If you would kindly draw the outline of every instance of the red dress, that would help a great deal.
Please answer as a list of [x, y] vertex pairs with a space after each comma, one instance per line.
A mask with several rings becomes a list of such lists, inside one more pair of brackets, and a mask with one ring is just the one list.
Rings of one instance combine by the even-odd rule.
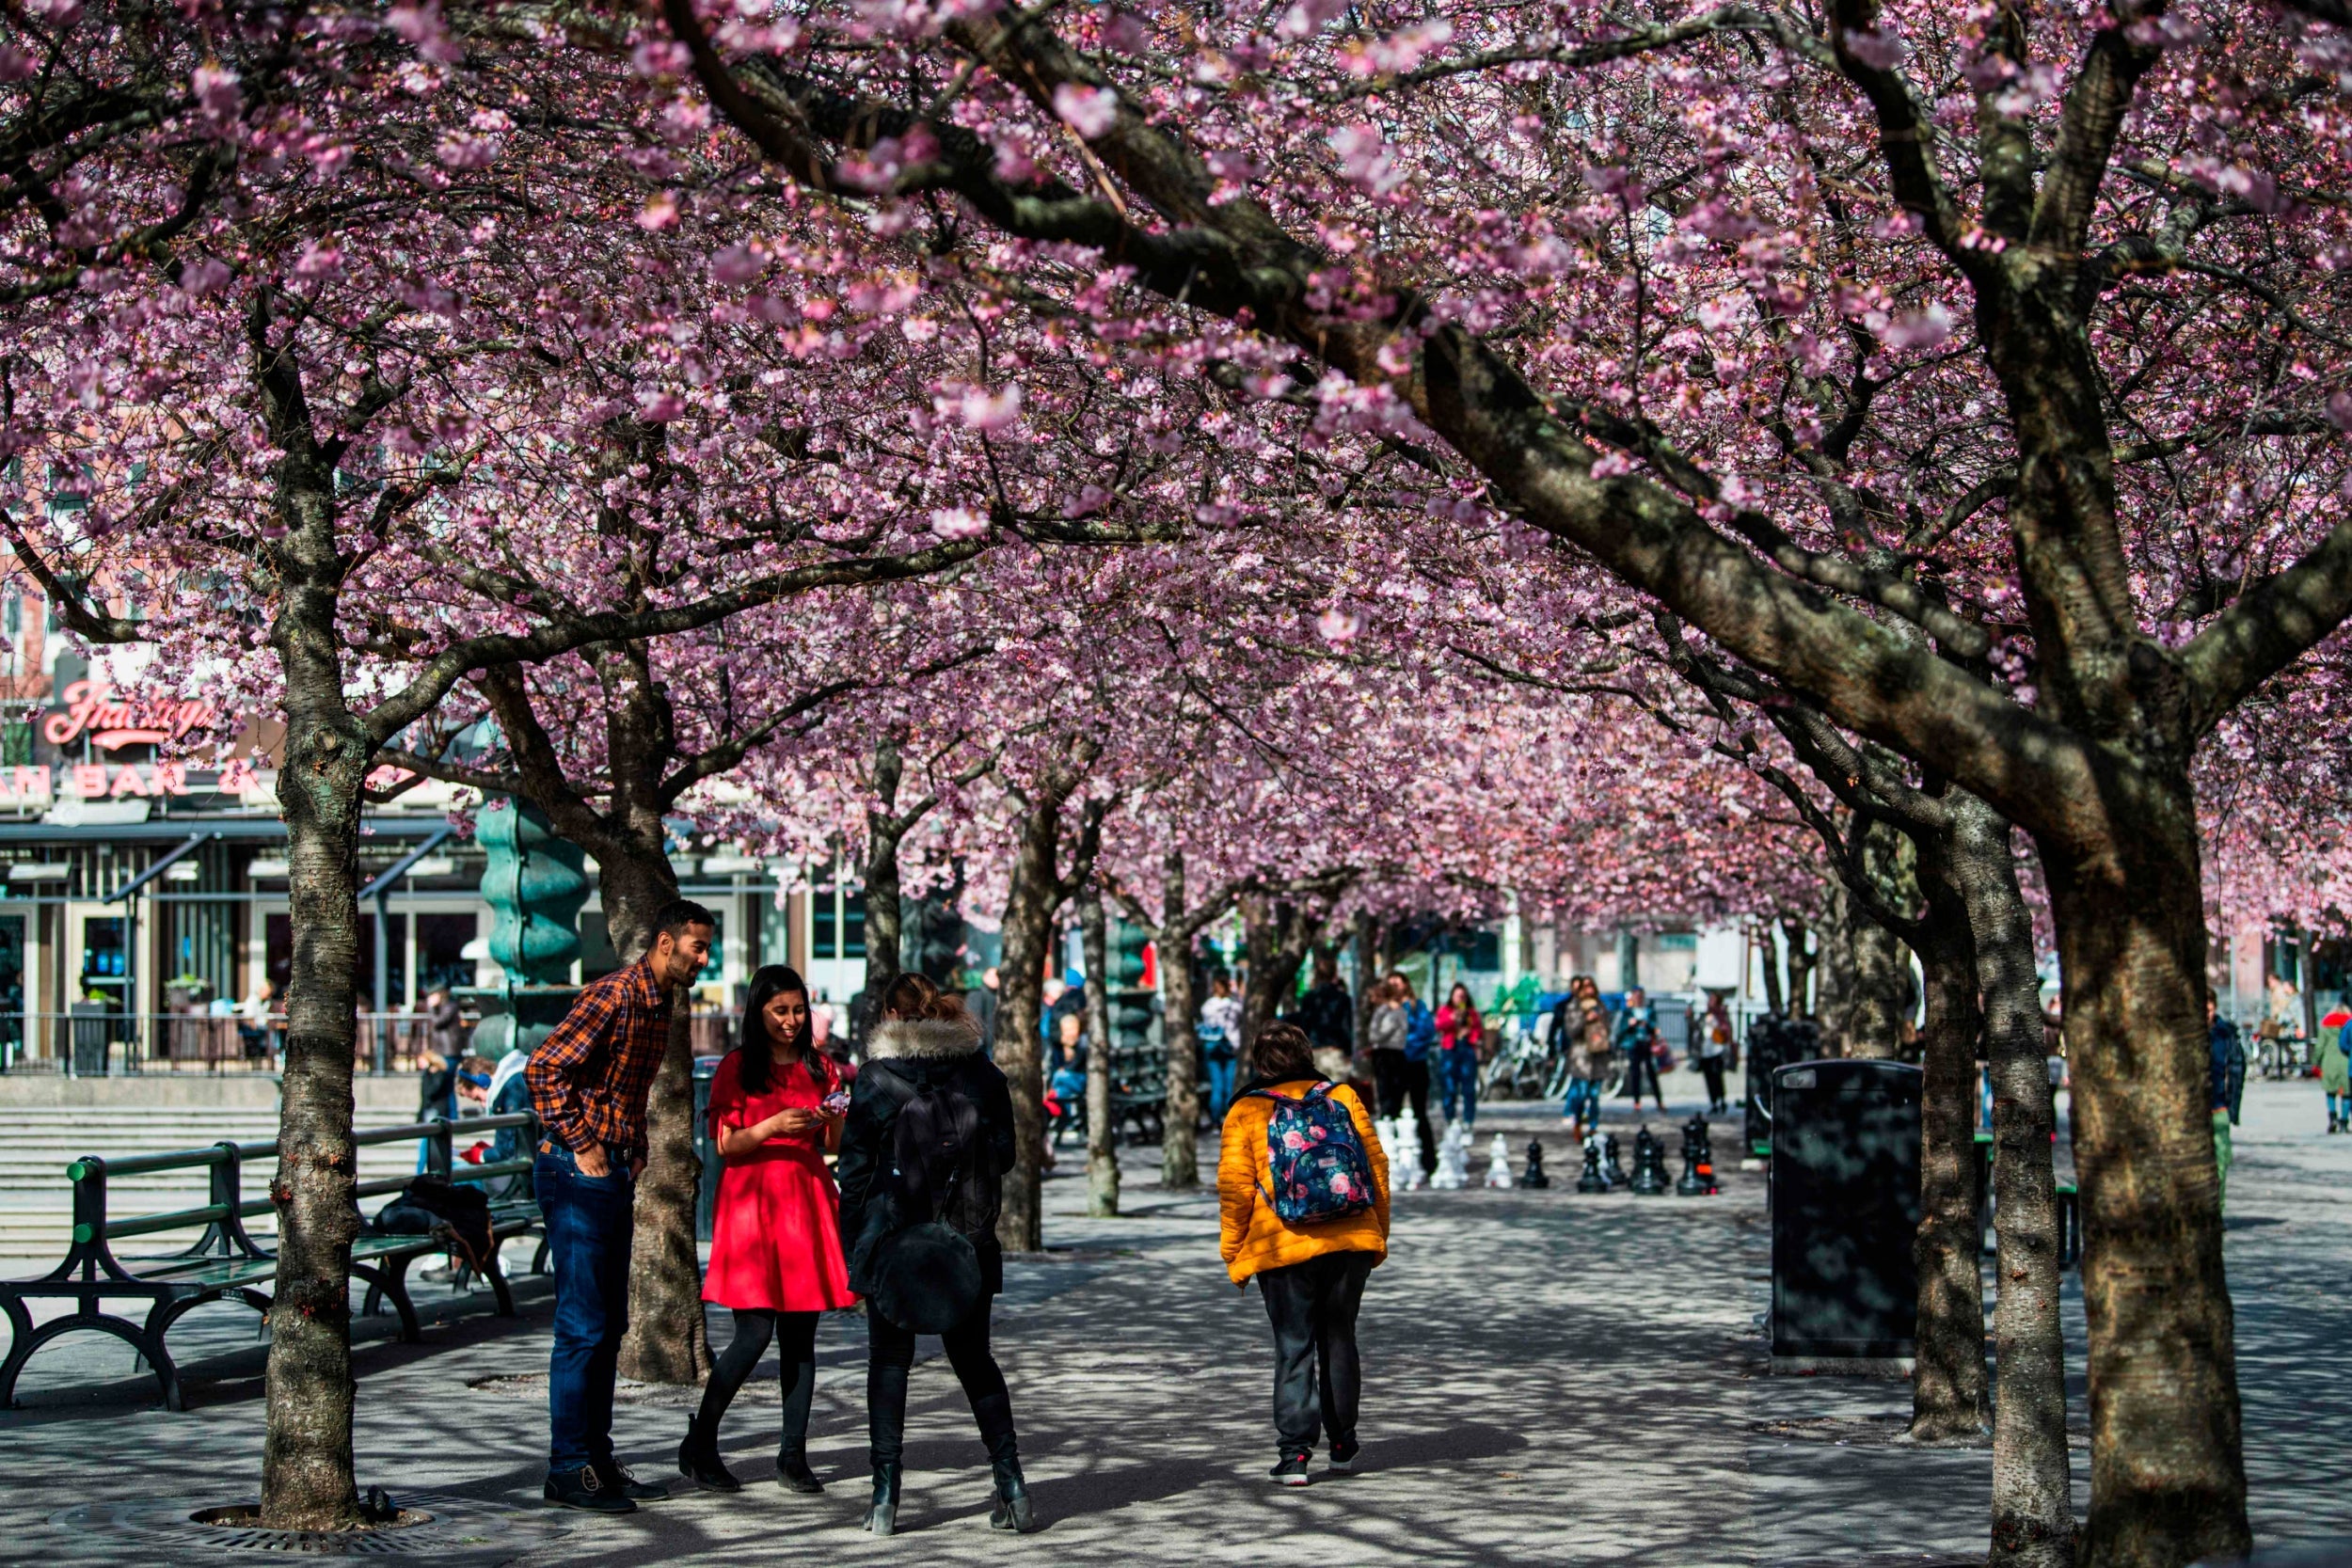
[[[732, 1307], [791, 1311], [818, 1311], [847, 1307], [856, 1299], [850, 1289], [838, 1227], [838, 1194], [824, 1159], [820, 1132], [773, 1136], [749, 1154], [725, 1158], [713, 1217], [712, 1246], [702, 1294], [706, 1301]], [[839, 1075], [821, 1055], [813, 1058], [828, 1076], [828, 1088], [818, 1089], [802, 1065], [772, 1069], [768, 1092], [748, 1096], [741, 1084], [739, 1051], [722, 1059], [712, 1081], [707, 1115], [714, 1142], [727, 1130], [751, 1127], [788, 1108], [815, 1110]]]

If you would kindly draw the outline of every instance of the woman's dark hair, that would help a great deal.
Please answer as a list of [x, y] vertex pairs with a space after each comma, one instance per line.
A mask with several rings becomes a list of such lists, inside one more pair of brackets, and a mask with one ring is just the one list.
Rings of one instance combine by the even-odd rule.
[[[741, 1021], [739, 1069], [743, 1089], [750, 1094], [767, 1093], [771, 1087], [771, 1038], [766, 1027], [765, 1013], [769, 1003], [780, 993], [797, 992], [813, 1007], [805, 983], [796, 971], [784, 965], [768, 965], [756, 970], [751, 980]], [[819, 1065], [822, 1055], [815, 1050], [809, 1014], [805, 1010], [798, 1033], [788, 1044], [821, 1094], [831, 1088], [830, 1064]]]
[[1258, 1034], [1251, 1049], [1256, 1075], [1261, 1081], [1271, 1083], [1320, 1076], [1314, 1063], [1312, 1044], [1303, 1031], [1295, 1025], [1279, 1022], [1267, 1024]]

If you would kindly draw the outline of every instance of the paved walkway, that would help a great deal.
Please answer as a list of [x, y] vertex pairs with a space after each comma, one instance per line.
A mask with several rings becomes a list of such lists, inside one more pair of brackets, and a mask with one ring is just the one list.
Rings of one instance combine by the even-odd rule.
[[[1767, 1257], [1760, 1177], [1733, 1175], [1718, 1199], [1580, 1197], [1555, 1127], [1529, 1107], [1496, 1106], [1481, 1125], [1545, 1135], [1560, 1185], [1548, 1193], [1420, 1193], [1399, 1197], [1393, 1253], [1365, 1298], [1366, 1472], [1289, 1493], [1271, 1488], [1266, 1325], [1256, 1294], [1234, 1291], [1216, 1264], [1213, 1200], [1161, 1193], [1139, 1159], [1123, 1219], [1086, 1222], [1078, 1180], [1049, 1182], [1051, 1254], [1013, 1264], [997, 1330], [1045, 1533], [1024, 1542], [985, 1528], [986, 1467], [953, 1378], [935, 1356], [916, 1372], [901, 1538], [877, 1542], [851, 1528], [863, 1501], [862, 1324], [850, 1316], [825, 1324], [812, 1459], [832, 1488], [822, 1498], [788, 1497], [771, 1487], [773, 1384], [747, 1392], [723, 1434], [731, 1464], [753, 1484], [732, 1500], [691, 1494], [612, 1522], [537, 1513], [548, 1308], [540, 1285], [517, 1324], [472, 1315], [429, 1330], [424, 1347], [375, 1341], [360, 1350], [361, 1481], [533, 1509], [504, 1549], [525, 1564], [734, 1563], [812, 1552], [832, 1562], [1263, 1562], [1276, 1553], [1358, 1564], [1637, 1561], [1666, 1564], [1943, 1563], [1982, 1557], [1990, 1463], [1985, 1451], [1915, 1451], [1877, 1441], [1908, 1409], [1907, 1384], [1761, 1376]], [[2352, 1407], [2338, 1396], [2352, 1246], [2352, 1138], [2327, 1138], [2316, 1086], [2255, 1085], [2239, 1139], [2230, 1232], [2257, 1531], [2268, 1541], [2352, 1533]], [[190, 1396], [190, 1414], [166, 1415], [114, 1346], [45, 1351], [25, 1381], [26, 1409], [0, 1416], [0, 1528], [10, 1557], [62, 1568], [201, 1559], [192, 1550], [42, 1522], [71, 1504], [167, 1497], [227, 1502], [253, 1495], [262, 1437], [261, 1365], [248, 1315], [222, 1308], [219, 1328], [188, 1328]], [[622, 1405], [617, 1437], [640, 1473], [665, 1474], [685, 1418], [675, 1393]], [[1782, 1424], [1823, 1418], [1848, 1441], [1792, 1440]], [[2068, 1302], [2079, 1368], [2080, 1301]]]

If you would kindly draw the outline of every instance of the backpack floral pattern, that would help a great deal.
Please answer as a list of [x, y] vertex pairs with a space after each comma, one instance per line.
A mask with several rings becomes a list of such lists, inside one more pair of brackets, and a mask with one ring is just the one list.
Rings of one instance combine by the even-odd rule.
[[1332, 1084], [1324, 1081], [1295, 1099], [1262, 1089], [1257, 1094], [1276, 1103], [1267, 1126], [1269, 1189], [1264, 1195], [1284, 1225], [1317, 1224], [1356, 1215], [1375, 1206], [1369, 1164], [1350, 1112], [1331, 1096]]

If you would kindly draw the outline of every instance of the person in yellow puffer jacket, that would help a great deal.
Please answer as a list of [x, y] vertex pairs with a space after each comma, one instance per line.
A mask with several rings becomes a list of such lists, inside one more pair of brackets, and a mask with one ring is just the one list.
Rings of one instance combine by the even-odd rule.
[[1328, 1083], [1314, 1069], [1311, 1046], [1302, 1030], [1276, 1022], [1261, 1032], [1252, 1050], [1257, 1076], [1231, 1108], [1223, 1124], [1218, 1177], [1222, 1257], [1237, 1287], [1256, 1277], [1271, 1321], [1276, 1349], [1274, 1411], [1281, 1458], [1269, 1476], [1280, 1485], [1305, 1485], [1319, 1433], [1328, 1431], [1330, 1469], [1351, 1470], [1360, 1448], [1356, 1436], [1361, 1376], [1354, 1328], [1367, 1275], [1386, 1256], [1390, 1218], [1390, 1173], [1372, 1117], [1356, 1092], [1343, 1085], [1327, 1089], [1333, 1102], [1346, 1109], [1371, 1173], [1370, 1209], [1315, 1223], [1289, 1224], [1280, 1219], [1267, 1193], [1272, 1175], [1267, 1130], [1277, 1103], [1268, 1094], [1294, 1101]]

